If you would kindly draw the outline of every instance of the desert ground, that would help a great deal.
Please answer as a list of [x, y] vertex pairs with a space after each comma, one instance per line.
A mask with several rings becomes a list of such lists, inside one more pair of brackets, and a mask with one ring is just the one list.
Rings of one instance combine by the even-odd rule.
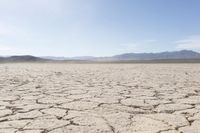
[[0, 64], [0, 133], [200, 133], [200, 64], [88, 64], [46, 63], [11, 63], [9, 64]]

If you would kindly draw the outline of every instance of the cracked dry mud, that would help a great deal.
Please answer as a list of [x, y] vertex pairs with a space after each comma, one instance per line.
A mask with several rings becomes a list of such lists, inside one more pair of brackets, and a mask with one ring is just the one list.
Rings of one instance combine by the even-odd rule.
[[0, 133], [200, 133], [200, 65], [196, 64], [32, 64], [25, 63], [23, 64], [0, 64]]

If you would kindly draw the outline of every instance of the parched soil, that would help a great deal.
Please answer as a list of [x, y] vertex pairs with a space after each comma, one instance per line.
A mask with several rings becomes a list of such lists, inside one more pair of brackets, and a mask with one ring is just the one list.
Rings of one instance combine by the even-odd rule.
[[64, 64], [48, 63], [44, 64], [30, 63], [14, 63], [12, 64], [0, 64], [0, 133], [200, 133], [200, 64]]

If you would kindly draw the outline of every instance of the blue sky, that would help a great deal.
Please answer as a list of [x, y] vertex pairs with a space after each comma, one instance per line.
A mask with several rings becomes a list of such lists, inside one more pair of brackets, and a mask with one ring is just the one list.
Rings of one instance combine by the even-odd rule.
[[0, 0], [0, 55], [18, 55], [53, 56], [99, 56], [107, 56], [130, 52], [154, 52], [171, 51], [185, 49], [200, 51], [200, 0]]

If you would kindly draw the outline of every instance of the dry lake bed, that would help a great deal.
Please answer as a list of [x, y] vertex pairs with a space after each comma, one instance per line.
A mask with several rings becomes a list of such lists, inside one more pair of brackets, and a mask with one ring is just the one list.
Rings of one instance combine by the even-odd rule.
[[48, 63], [44, 64], [24, 63], [15, 63], [11, 64], [0, 64], [0, 133], [200, 133], [200, 64], [63, 64], [58, 64]]

